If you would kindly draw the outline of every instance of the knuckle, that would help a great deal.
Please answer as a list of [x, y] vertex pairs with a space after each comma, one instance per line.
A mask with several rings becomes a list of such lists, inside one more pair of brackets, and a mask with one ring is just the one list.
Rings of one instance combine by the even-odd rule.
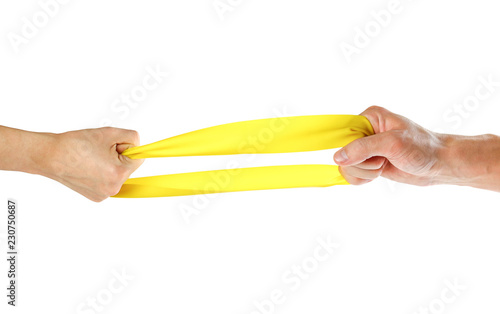
[[386, 109], [380, 106], [374, 105], [372, 105], [368, 107], [367, 110], [372, 111], [381, 111]]
[[370, 115], [373, 119], [377, 118], [378, 117], [384, 116], [390, 113], [386, 108], [380, 106], [372, 105], [365, 110], [364, 114]]
[[124, 129], [120, 129], [121, 133], [121, 137], [122, 136], [128, 141], [130, 141], [134, 143], [134, 144], [138, 144], [139, 142], [139, 134], [136, 130]]
[[99, 142], [103, 142], [107, 141], [108, 138], [114, 136], [115, 128], [107, 126], [106, 127], [102, 127], [97, 129], [94, 129], [93, 136], [93, 140], [98, 143]]
[[134, 137], [134, 140], [138, 141], [139, 139], [139, 135], [138, 131], [134, 130], [130, 130], [130, 132], [133, 139]]
[[108, 126], [104, 127], [103, 127], [99, 129], [103, 134], [107, 134], [106, 135], [111, 133], [115, 131], [115, 128]]

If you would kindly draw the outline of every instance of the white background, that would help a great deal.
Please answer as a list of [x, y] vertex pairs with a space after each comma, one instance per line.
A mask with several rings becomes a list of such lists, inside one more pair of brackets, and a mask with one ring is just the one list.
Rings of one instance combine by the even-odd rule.
[[[6, 206], [0, 211], [1, 271], [1, 313], [94, 313], [87, 301], [96, 297], [103, 313], [250, 313], [277, 288], [285, 294], [284, 302], [267, 309], [267, 313], [415, 313], [422, 307], [434, 307], [432, 313], [490, 313], [499, 311], [500, 263], [499, 193], [446, 185], [423, 188], [391, 183], [382, 179], [367, 185], [246, 192], [222, 194], [199, 206], [195, 197], [143, 199], [111, 199], [95, 204], [56, 182], [24, 173], [0, 172], [0, 205], [10, 197], [19, 201], [19, 306], [14, 309], [6, 305], [7, 265], [5, 261]], [[500, 80], [499, 6], [493, 0], [457, 1], [402, 0], [390, 21], [348, 62], [341, 50], [341, 42], [353, 45], [357, 27], [373, 26], [373, 11], [387, 10], [390, 1], [232, 1], [232, 10], [220, 15], [211, 1], [74, 1], [63, 5], [32, 38], [15, 49], [8, 36], [21, 35], [22, 26], [43, 10], [37, 1], [1, 1], [0, 10], [0, 124], [35, 131], [58, 132], [100, 126], [105, 120], [118, 127], [138, 130], [143, 144], [200, 128], [237, 121], [276, 116], [276, 110], [291, 115], [326, 114], [358, 114], [370, 105], [382, 105], [433, 130], [473, 135], [500, 132], [498, 123], [500, 87], [463, 117], [450, 111], [472, 96], [482, 77]], [[149, 160], [132, 176], [141, 176], [223, 168], [232, 159], [244, 166], [307, 163], [332, 163], [332, 151], [260, 157], [250, 162], [243, 156]], [[281, 276], [313, 254], [317, 237], [329, 236], [341, 246], [293, 291]], [[148, 67], [170, 73], [136, 108], [112, 107], [113, 102], [142, 84]], [[446, 305], [440, 298], [447, 281], [457, 281], [467, 288]], [[132, 279], [117, 293], [109, 292], [108, 285], [123, 268]], [[179, 208], [197, 205], [201, 211], [186, 223]]]

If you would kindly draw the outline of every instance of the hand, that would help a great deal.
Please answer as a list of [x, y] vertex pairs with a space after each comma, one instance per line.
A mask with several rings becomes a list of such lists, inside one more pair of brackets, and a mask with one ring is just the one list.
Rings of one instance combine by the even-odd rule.
[[139, 146], [139, 136], [136, 131], [107, 127], [104, 128], [73, 131], [60, 134], [50, 134], [53, 138], [52, 148], [46, 152], [46, 160], [40, 162], [46, 166], [41, 174], [56, 180], [93, 201], [99, 202], [118, 193], [122, 185], [133, 172], [143, 163], [144, 159], [133, 160], [120, 154], [129, 147]]
[[401, 116], [380, 107], [370, 107], [362, 113], [372, 124], [375, 135], [361, 138], [350, 143], [336, 153], [334, 158], [339, 167], [341, 173], [349, 183], [357, 185], [367, 183], [380, 176], [399, 182], [422, 186], [437, 184], [448, 184], [465, 185], [498, 191], [500, 191], [500, 142], [499, 137], [492, 135], [486, 135], [470, 137], [435, 133], [428, 130]]

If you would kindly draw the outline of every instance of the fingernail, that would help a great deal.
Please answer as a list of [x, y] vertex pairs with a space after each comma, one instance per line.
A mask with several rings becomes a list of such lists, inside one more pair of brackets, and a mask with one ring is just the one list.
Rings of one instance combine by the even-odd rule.
[[343, 163], [348, 161], [348, 158], [346, 154], [344, 149], [341, 149], [341, 150], [337, 152], [335, 160], [340, 163]]

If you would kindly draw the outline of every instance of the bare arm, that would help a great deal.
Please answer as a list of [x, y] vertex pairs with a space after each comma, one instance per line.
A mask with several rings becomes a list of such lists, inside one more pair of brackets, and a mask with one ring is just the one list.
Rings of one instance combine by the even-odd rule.
[[340, 165], [340, 171], [350, 184], [361, 184], [369, 182], [381, 175], [389, 179], [399, 182], [422, 186], [438, 184], [448, 184], [468, 186], [500, 192], [500, 137], [495, 135], [463, 136], [434, 133], [418, 125], [406, 118], [379, 107], [370, 107], [361, 114], [369, 119], [375, 131], [375, 135], [359, 139], [347, 145], [336, 153], [334, 157], [336, 162]]
[[132, 160], [120, 154], [127, 148], [139, 145], [139, 138], [136, 131], [113, 128], [90, 129], [66, 132], [61, 134], [32, 132], [0, 126], [0, 170], [20, 171], [45, 176], [61, 183], [94, 201], [101, 201], [117, 193], [127, 178], [142, 164], [143, 160]]

